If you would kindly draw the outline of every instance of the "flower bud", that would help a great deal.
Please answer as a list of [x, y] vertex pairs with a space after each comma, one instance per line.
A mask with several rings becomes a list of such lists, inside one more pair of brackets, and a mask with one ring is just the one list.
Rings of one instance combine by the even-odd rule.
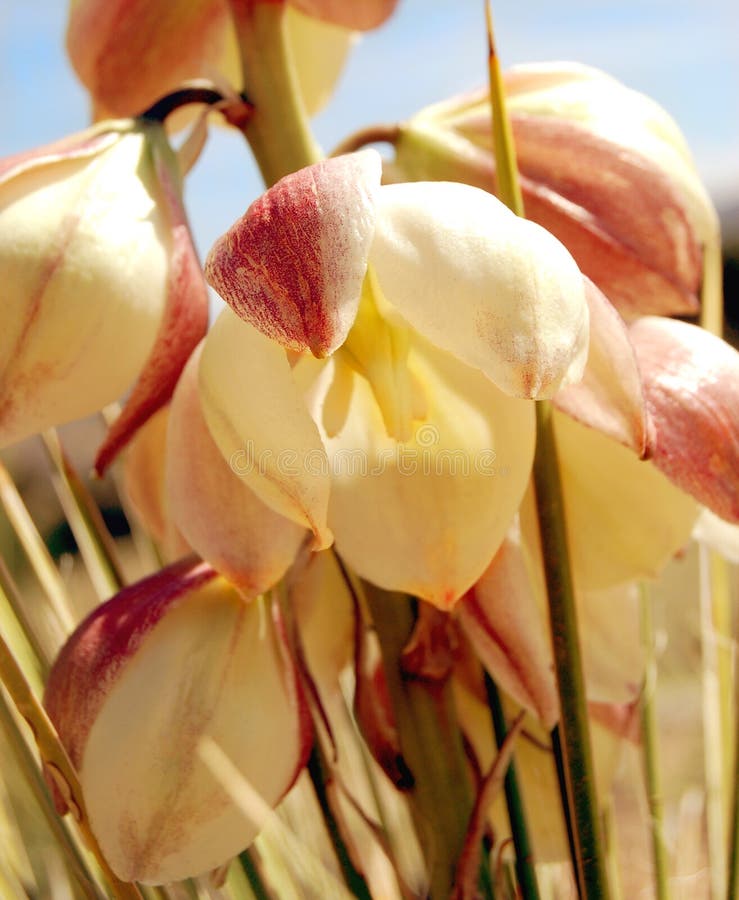
[[[253, 840], [263, 824], [264, 807], [275, 806], [291, 785], [306, 760], [311, 741], [311, 729], [296, 670], [288, 652], [277, 609], [260, 600], [250, 602], [206, 564], [184, 560], [126, 589], [95, 610], [71, 636], [52, 669], [44, 703], [78, 772], [91, 828], [108, 863], [121, 880], [157, 884], [194, 876], [224, 864]], [[223, 773], [215, 771], [206, 750], [215, 745], [264, 803], [223, 788]]]
[[0, 447], [18, 441], [43, 429], [93, 413], [120, 396], [137, 380], [127, 403], [98, 456], [97, 467], [102, 470], [139, 425], [170, 397], [181, 368], [207, 326], [207, 293], [181, 205], [178, 169], [159, 124], [112, 121], [55, 144], [0, 162], [0, 278], [4, 286], [4, 326], [0, 340]]
[[[684, 315], [697, 312], [702, 265], [701, 248], [718, 237], [717, 215], [698, 177], [683, 138], [673, 120], [656, 103], [597, 70], [571, 63], [548, 63], [514, 67], [504, 76], [526, 214], [561, 240], [580, 266], [627, 319], [643, 314]], [[404, 125], [396, 148], [402, 175], [415, 179], [455, 179], [493, 191], [495, 184], [490, 102], [486, 91], [446, 101], [423, 111]]]

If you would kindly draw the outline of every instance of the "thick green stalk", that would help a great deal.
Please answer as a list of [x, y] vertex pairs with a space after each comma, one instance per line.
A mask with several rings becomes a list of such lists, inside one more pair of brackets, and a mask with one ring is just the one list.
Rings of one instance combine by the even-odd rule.
[[549, 601], [549, 613], [561, 710], [560, 729], [566, 778], [572, 816], [576, 856], [576, 870], [583, 900], [606, 900], [609, 895], [600, 819], [598, 812], [581, 653], [580, 649], [573, 583], [567, 541], [564, 504], [561, 487], [557, 451], [552, 419], [552, 407], [550, 401], [539, 401], [536, 405], [537, 421], [537, 441], [534, 468], [534, 475], [545, 576]]
[[661, 773], [659, 762], [657, 720], [655, 703], [657, 680], [657, 663], [655, 655], [655, 638], [652, 609], [652, 599], [647, 585], [643, 583], [641, 587], [641, 624], [642, 640], [646, 654], [646, 663], [641, 705], [642, 744], [649, 809], [655, 883], [657, 900], [669, 900], [667, 855], [664, 837], [664, 824]]
[[[576, 854], [575, 867], [582, 897], [588, 900], [607, 900], [609, 894], [600, 819], [598, 813], [582, 664], [579, 642], [574, 590], [566, 532], [565, 513], [550, 402], [543, 400], [536, 403], [536, 422], [537, 438], [534, 471], [535, 489], [561, 711], [560, 725], [568, 797], [566, 801], [572, 812]], [[507, 113], [502, 79], [495, 49], [488, 3], [488, 18], [490, 57], [490, 92], [493, 115], [493, 136], [498, 186], [503, 200], [518, 215], [524, 214], [513, 142]]]
[[[504, 788], [511, 830], [516, 856], [516, 872], [523, 900], [538, 900], [539, 894], [532, 848], [529, 838], [525, 812], [518, 784], [515, 761], [511, 760], [505, 775]], [[496, 685], [487, 673], [485, 673], [485, 685], [495, 733], [496, 742], [499, 751], [508, 733], [508, 728], [502, 704]]]
[[242, 128], [256, 159], [265, 182], [269, 186], [288, 174], [320, 160], [323, 155], [311, 132], [285, 30], [285, 3], [266, 3], [253, 0], [229, 0], [235, 24], [240, 51], [244, 90], [253, 106], [253, 110]]
[[431, 682], [409, 677], [403, 670], [402, 656], [416, 621], [410, 600], [402, 594], [386, 592], [366, 583], [365, 594], [382, 650], [383, 665], [404, 759], [414, 778], [414, 784], [409, 794], [413, 814], [429, 873], [431, 900], [446, 900], [451, 892], [457, 861], [464, 845], [468, 824], [473, 807], [473, 793], [458, 726], [449, 682]]

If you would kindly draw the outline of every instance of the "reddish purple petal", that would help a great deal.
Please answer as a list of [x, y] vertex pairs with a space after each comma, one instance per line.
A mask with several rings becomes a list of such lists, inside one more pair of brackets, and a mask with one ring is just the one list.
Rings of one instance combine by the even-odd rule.
[[629, 332], [642, 374], [647, 405], [655, 426], [654, 462], [672, 482], [723, 518], [735, 522], [739, 522], [739, 353], [725, 342], [697, 326], [658, 317], [648, 317], [635, 321]]
[[206, 278], [241, 318], [288, 349], [311, 352], [318, 357], [327, 356], [343, 343], [356, 315], [375, 223], [375, 194], [380, 184], [381, 162], [377, 152], [371, 150], [327, 160], [286, 176], [249, 207], [245, 215], [213, 245], [206, 263]]

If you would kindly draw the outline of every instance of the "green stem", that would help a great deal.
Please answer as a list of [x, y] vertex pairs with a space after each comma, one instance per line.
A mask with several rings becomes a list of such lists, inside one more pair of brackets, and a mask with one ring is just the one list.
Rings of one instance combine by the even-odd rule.
[[250, 145], [265, 182], [269, 186], [288, 174], [320, 160], [323, 155], [311, 132], [287, 38], [285, 26], [285, 4], [258, 2], [251, 0], [229, 0], [240, 50], [243, 85], [254, 110], [241, 128]]
[[572, 809], [576, 855], [576, 871], [584, 900], [606, 900], [609, 895], [600, 819], [598, 812], [581, 653], [579, 642], [574, 590], [566, 533], [565, 514], [550, 401], [540, 401], [536, 403], [537, 439], [534, 467], [534, 478], [543, 558], [549, 603], [549, 611], [561, 712], [560, 726], [567, 787]]
[[464, 845], [468, 824], [473, 807], [473, 792], [458, 726], [449, 681], [433, 682], [408, 677], [403, 670], [402, 655], [415, 624], [415, 616], [410, 599], [401, 594], [386, 592], [366, 583], [364, 591], [382, 650], [383, 666], [399, 736], [402, 754], [415, 780], [410, 793], [411, 808], [429, 873], [430, 887], [429, 896], [434, 900], [445, 900], [450, 896], [457, 862]]
[[[537, 441], [534, 468], [534, 479], [561, 712], [561, 734], [568, 798], [566, 802], [572, 810], [576, 853], [575, 866], [582, 897], [588, 900], [607, 900], [609, 895], [600, 819], [598, 813], [582, 663], [579, 642], [574, 589], [566, 531], [564, 507], [550, 401], [537, 401], [536, 406]], [[506, 106], [504, 90], [492, 32], [492, 24], [488, 5], [490, 60], [490, 93], [493, 112], [493, 132], [498, 188], [504, 201], [517, 215], [524, 215], [514, 148]]]
[[[538, 900], [539, 894], [532, 848], [529, 838], [525, 812], [518, 784], [515, 763], [512, 759], [505, 774], [504, 787], [512, 836], [516, 855], [516, 873], [524, 900]], [[503, 708], [497, 687], [491, 677], [485, 672], [485, 686], [493, 723], [496, 741], [499, 751], [505, 739], [508, 729]]]
[[646, 655], [644, 685], [641, 700], [641, 716], [643, 757], [650, 815], [650, 826], [657, 900], [669, 900], [667, 856], [664, 836], [663, 797], [659, 762], [657, 725], [655, 701], [657, 680], [657, 663], [655, 655], [655, 636], [653, 620], [652, 601], [647, 584], [641, 583], [641, 624], [642, 640]]
[[273, 896], [265, 885], [258, 865], [254, 857], [254, 852], [251, 848], [239, 854], [238, 859], [255, 899], [256, 900], [273, 900]]
[[313, 786], [315, 794], [323, 815], [324, 822], [346, 884], [350, 891], [360, 900], [372, 900], [370, 892], [364, 878], [354, 865], [341, 833], [340, 827], [332, 808], [329, 796], [328, 785], [331, 777], [319, 745], [315, 743], [308, 762], [308, 770]]

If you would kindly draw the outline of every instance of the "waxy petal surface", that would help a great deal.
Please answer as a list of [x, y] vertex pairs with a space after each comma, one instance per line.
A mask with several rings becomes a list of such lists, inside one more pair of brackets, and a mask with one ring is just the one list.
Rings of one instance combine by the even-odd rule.
[[537, 575], [520, 542], [507, 536], [488, 568], [472, 589], [458, 604], [455, 610], [463, 629], [478, 657], [499, 686], [520, 704], [535, 714], [549, 731], [559, 719], [559, 706], [551, 647], [541, 605], [537, 602], [534, 584]]
[[[356, 573], [381, 587], [415, 594], [442, 609], [449, 609], [482, 574], [502, 540], [524, 492], [532, 460], [534, 436], [533, 405], [504, 396], [483, 374], [462, 364], [449, 355], [416, 339], [408, 364], [425, 391], [428, 409], [426, 421], [415, 421], [412, 439], [401, 443], [387, 436], [381, 413], [366, 381], [355, 375], [352, 402], [345, 425], [335, 437], [325, 437], [333, 478], [328, 521], [336, 536], [337, 550]], [[313, 413], [320, 422], [320, 401]]]
[[547, 397], [582, 376], [588, 346], [588, 314], [581, 274], [566, 249], [539, 226], [514, 216], [493, 196], [468, 185], [443, 183], [389, 185], [378, 194], [378, 222], [370, 257], [386, 299], [422, 335], [468, 364], [480, 369], [508, 395], [529, 398]]
[[318, 544], [323, 547], [330, 545], [331, 535], [326, 522], [330, 481], [327, 456], [317, 428], [307, 412], [284, 350], [247, 323], [242, 321], [229, 309], [225, 309], [212, 327], [203, 347], [199, 371], [200, 398], [204, 417], [213, 438], [225, 460], [255, 494], [276, 512], [314, 531]]
[[251, 842], [262, 824], [260, 816], [248, 817], [217, 781], [197, 752], [202, 739], [214, 741], [267, 803], [274, 806], [290, 786], [307, 757], [311, 735], [296, 672], [288, 656], [278, 620], [258, 603], [245, 603], [238, 592], [206, 565], [185, 561], [119, 593], [96, 610], [69, 639], [53, 669], [44, 702], [79, 773], [92, 829], [108, 862], [121, 879], [157, 884], [196, 875], [223, 864]]
[[381, 165], [379, 155], [371, 149], [363, 152], [327, 160], [286, 176], [252, 204], [245, 215], [213, 246], [206, 263], [206, 278], [241, 318], [288, 349], [309, 351], [319, 358], [329, 355], [343, 343], [356, 315], [375, 224], [375, 199], [380, 183]]
[[0, 274], [4, 286], [3, 328], [0, 334], [0, 444], [6, 445], [45, 428], [95, 412], [121, 395], [139, 373], [151, 353], [165, 313], [171, 239], [166, 219], [160, 213], [155, 175], [147, 161], [147, 130], [137, 130], [120, 135], [115, 142], [91, 158], [72, 158], [29, 168], [4, 183], [0, 191]]
[[307, 534], [305, 529], [266, 506], [238, 475], [238, 469], [231, 467], [214, 442], [203, 416], [198, 385], [198, 373], [201, 351], [198, 347], [183, 372], [172, 402], [169, 426], [166, 467], [167, 495], [172, 517], [194, 550], [249, 597], [269, 589], [282, 577], [294, 560]]
[[654, 463], [671, 481], [724, 519], [739, 523], [739, 354], [730, 345], [700, 328], [678, 321], [650, 317], [637, 321], [629, 331], [642, 373], [647, 404], [655, 425]]
[[554, 396], [555, 407], [581, 423], [598, 430], [605, 435], [632, 449], [640, 456], [646, 456], [650, 451], [650, 423], [635, 354], [622, 319], [602, 293], [587, 278], [585, 285], [590, 314], [590, 341], [588, 359], [582, 382], [566, 387]]
[[562, 413], [555, 412], [555, 430], [562, 477], [569, 543], [574, 569], [576, 587], [580, 590], [595, 590], [638, 579], [656, 577], [671, 557], [687, 544], [698, 512], [698, 506], [692, 498], [673, 485], [652, 462], [639, 460], [632, 451], [594, 430], [581, 425]]

